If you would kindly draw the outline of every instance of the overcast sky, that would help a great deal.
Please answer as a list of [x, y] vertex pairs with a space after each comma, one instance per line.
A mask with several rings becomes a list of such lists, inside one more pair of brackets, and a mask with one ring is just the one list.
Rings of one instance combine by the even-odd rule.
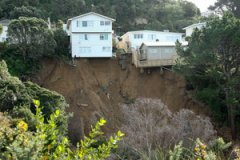
[[195, 3], [198, 8], [200, 8], [201, 12], [203, 12], [207, 11], [207, 9], [209, 6], [214, 4], [217, 0], [187, 0], [194, 3]]

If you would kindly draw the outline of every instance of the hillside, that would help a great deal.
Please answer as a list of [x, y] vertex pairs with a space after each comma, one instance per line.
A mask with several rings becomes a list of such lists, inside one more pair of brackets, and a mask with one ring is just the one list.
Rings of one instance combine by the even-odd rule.
[[67, 19], [92, 11], [108, 16], [112, 18], [117, 19], [113, 27], [117, 34], [122, 34], [130, 30], [148, 29], [155, 30], [163, 30], [167, 29], [173, 31], [177, 31], [182, 32], [182, 28], [199, 21], [196, 17], [200, 15], [200, 11], [193, 3], [183, 0], [123, 0], [119, 1], [115, 0], [90, 0], [53, 0], [49, 1], [43, 0], [26, 0], [22, 1], [4, 0], [0, 0], [0, 19], [8, 18], [11, 19], [17, 18], [21, 16], [33, 17], [37, 17], [42, 18], [46, 20], [49, 16], [53, 23], [61, 20], [66, 23]]
[[70, 120], [69, 130], [70, 138], [74, 141], [80, 138], [79, 136], [81, 136], [88, 131], [90, 125], [100, 117], [104, 116], [108, 121], [108, 128], [105, 130], [110, 133], [121, 127], [122, 116], [119, 104], [132, 102], [136, 98], [146, 98], [161, 99], [169, 108], [173, 113], [183, 108], [188, 108], [195, 111], [198, 114], [207, 114], [206, 107], [196, 101], [189, 96], [185, 89], [185, 82], [183, 78], [175, 73], [166, 70], [162, 76], [157, 69], [150, 74], [140, 74], [139, 70], [130, 64], [127, 70], [123, 71], [118, 64], [117, 60], [107, 59], [80, 59], [76, 61], [76, 67], [71, 66], [62, 62], [49, 60], [45, 59], [43, 63], [43, 68], [38, 76], [36, 81], [42, 86], [60, 93], [65, 97], [70, 106], [68, 109], [69, 112], [73, 112], [74, 116]]

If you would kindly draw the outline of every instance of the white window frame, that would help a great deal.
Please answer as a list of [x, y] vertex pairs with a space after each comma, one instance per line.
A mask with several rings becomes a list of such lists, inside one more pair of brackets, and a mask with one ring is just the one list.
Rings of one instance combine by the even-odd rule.
[[143, 34], [134, 34], [134, 39], [143, 39]]
[[154, 34], [149, 34], [148, 37], [150, 40], [156, 40], [156, 35]]
[[100, 40], [108, 40], [108, 34], [104, 33], [105, 34], [100, 34]]
[[80, 34], [79, 38], [81, 42], [82, 41], [86, 41], [90, 39], [89, 38], [88, 34]]
[[105, 47], [102, 47], [102, 51], [105, 52], [111, 52], [111, 47], [107, 46], [103, 46]]

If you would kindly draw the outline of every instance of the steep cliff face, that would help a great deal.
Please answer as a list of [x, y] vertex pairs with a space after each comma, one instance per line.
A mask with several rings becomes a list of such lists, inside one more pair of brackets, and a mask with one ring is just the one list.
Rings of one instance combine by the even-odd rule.
[[199, 114], [207, 114], [206, 107], [191, 98], [185, 89], [185, 82], [184, 78], [170, 71], [165, 71], [161, 75], [157, 69], [150, 74], [146, 73], [142, 74], [135, 67], [130, 64], [128, 65], [128, 69], [123, 71], [118, 64], [117, 60], [107, 59], [80, 59], [76, 61], [76, 66], [74, 67], [63, 62], [48, 60], [44, 60], [43, 67], [36, 80], [40, 85], [49, 89], [54, 90], [62, 94], [70, 105], [68, 111], [74, 113], [74, 116], [70, 119], [69, 130], [69, 135], [73, 142], [77, 140], [87, 132], [90, 125], [100, 117], [104, 117], [108, 120], [108, 124], [104, 131], [110, 133], [121, 127], [122, 115], [120, 104], [133, 102], [137, 98], [148, 98], [161, 99], [169, 108], [173, 113], [183, 108], [188, 108]]

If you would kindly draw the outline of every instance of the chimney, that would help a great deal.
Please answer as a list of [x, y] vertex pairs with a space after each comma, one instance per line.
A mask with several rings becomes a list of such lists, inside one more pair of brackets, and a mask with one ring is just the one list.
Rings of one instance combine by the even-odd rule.
[[162, 31], [164, 32], [169, 32], [169, 30], [167, 29], [165, 30]]

